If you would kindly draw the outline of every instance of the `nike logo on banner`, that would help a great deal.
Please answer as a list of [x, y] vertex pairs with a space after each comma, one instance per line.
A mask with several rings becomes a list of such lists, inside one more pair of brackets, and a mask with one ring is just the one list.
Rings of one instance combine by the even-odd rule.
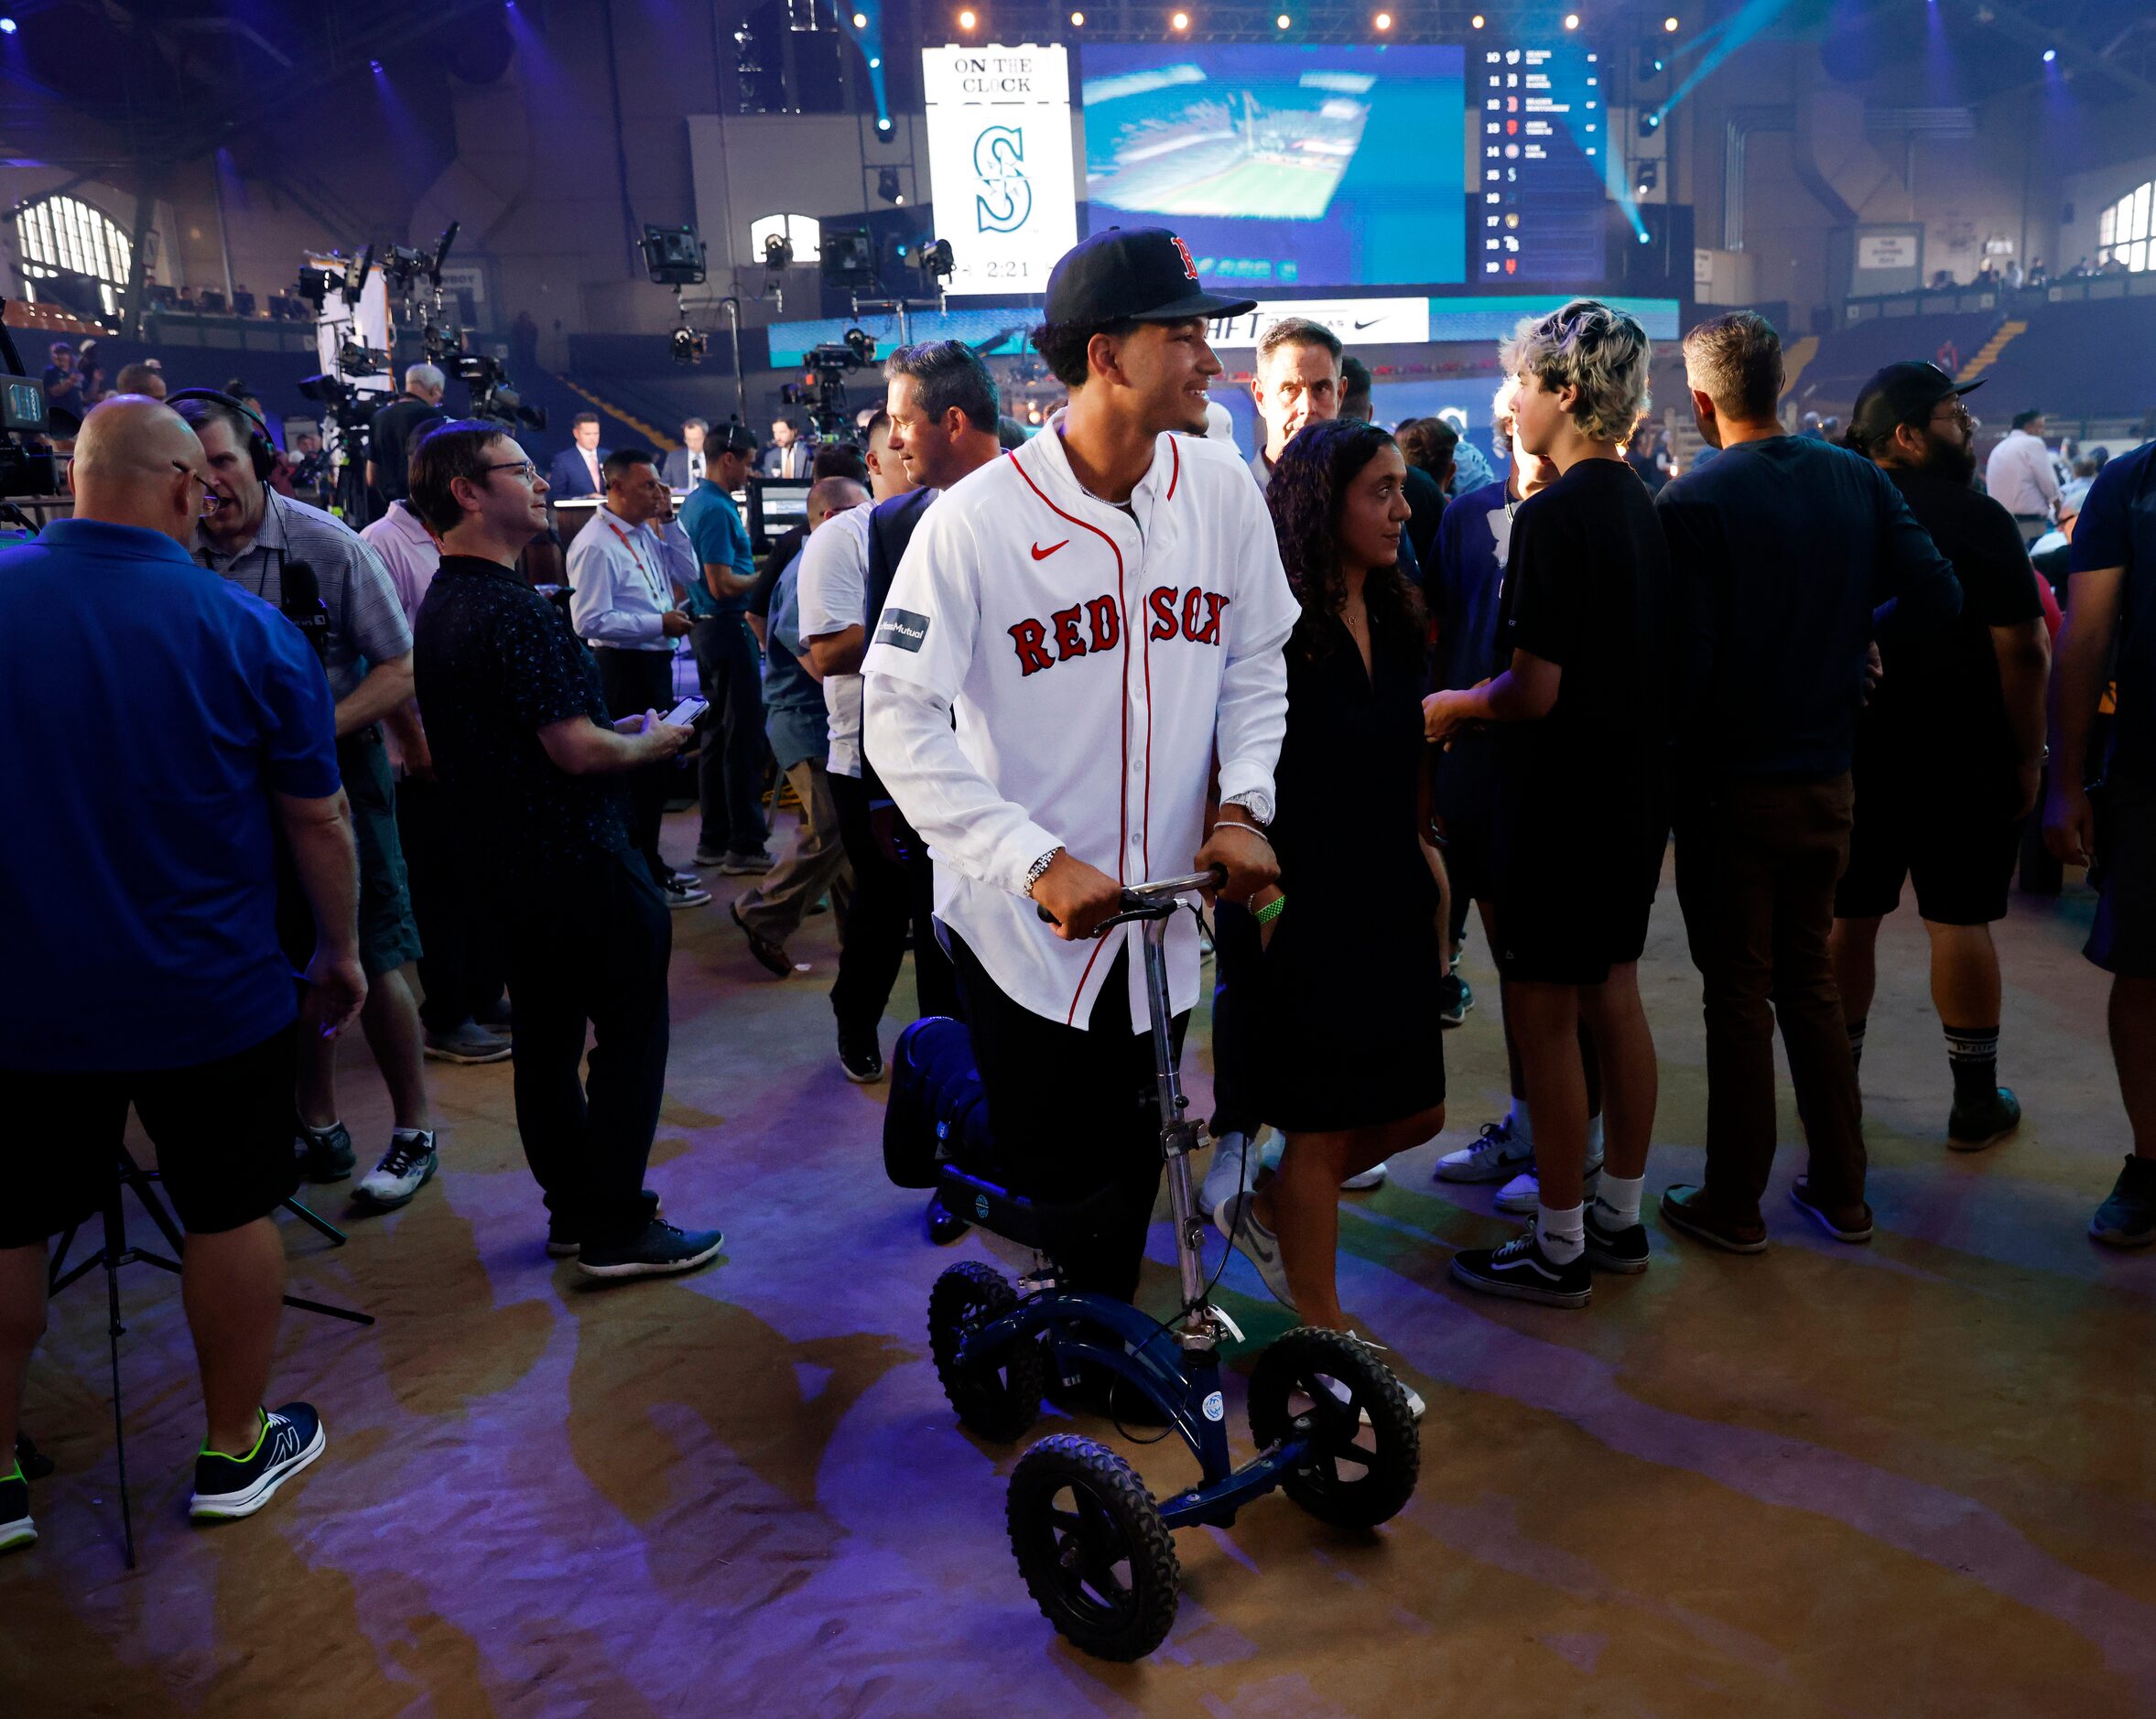
[[1032, 558], [1037, 562], [1043, 560], [1066, 546], [1069, 540], [1066, 539], [1044, 548], [1036, 543], [1031, 546]]
[[1359, 331], [1376, 326], [1385, 319], [1378, 318], [1368, 319], [1356, 319], [1353, 324], [1354, 329]]

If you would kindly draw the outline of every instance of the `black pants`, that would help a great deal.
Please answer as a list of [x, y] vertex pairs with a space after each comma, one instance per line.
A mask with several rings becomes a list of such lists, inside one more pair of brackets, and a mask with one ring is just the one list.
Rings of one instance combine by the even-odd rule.
[[855, 879], [831, 1000], [841, 1033], [872, 1033], [884, 1011], [904, 960], [908, 925], [913, 932], [917, 1006], [920, 1015], [961, 1015], [961, 1001], [954, 970], [935, 935], [933, 866], [916, 835], [907, 844], [915, 858], [905, 865], [896, 864], [875, 837], [869, 795], [860, 778], [833, 774], [829, 783], [839, 811], [840, 836]]
[[[602, 859], [541, 891], [515, 892], [505, 915], [516, 1023], [514, 1092], [521, 1143], [551, 1216], [569, 1220], [580, 1238], [598, 1245], [614, 1244], [638, 1233], [649, 1216], [641, 1192], [662, 1098], [670, 1031], [666, 981], [671, 934], [670, 914], [640, 856], [624, 853]], [[588, 1022], [593, 1033], [587, 1079], [579, 1079]]]
[[[662, 717], [674, 707], [671, 653], [598, 647], [594, 652], [610, 715], [617, 719], [656, 709]], [[628, 832], [655, 883], [664, 889], [671, 880], [672, 868], [659, 857], [657, 843], [665, 806], [677, 768], [668, 761], [631, 772], [625, 780], [629, 801]]]
[[424, 993], [419, 1014], [428, 1032], [448, 1034], [499, 1000], [504, 986], [504, 958], [498, 917], [483, 870], [484, 845], [465, 838], [450, 792], [439, 782], [407, 775], [396, 789], [395, 814], [408, 876], [409, 893], [423, 947], [417, 968]]
[[765, 741], [760, 661], [755, 641], [742, 614], [700, 617], [692, 630], [691, 642], [704, 697], [717, 710], [717, 721], [709, 723], [700, 748], [699, 783], [701, 824], [699, 846], [710, 852], [753, 854], [764, 852], [769, 831], [761, 809]]
[[1209, 1126], [1216, 1140], [1231, 1131], [1253, 1138], [1264, 1123], [1260, 1102], [1262, 1069], [1254, 1065], [1263, 953], [1261, 931], [1251, 914], [1241, 906], [1221, 900], [1214, 904], [1216, 973], [1212, 1022], [1216, 1108]]
[[[1016, 1191], [1056, 1204], [1075, 1204], [1106, 1189], [1106, 1195], [1085, 1218], [1048, 1226], [1049, 1250], [1068, 1286], [1131, 1301], [1135, 1294], [1149, 1223], [1164, 1167], [1152, 1036], [1133, 1032], [1128, 995], [1129, 955], [1120, 955], [1105, 978], [1087, 1031], [1049, 1020], [1012, 1000], [994, 983], [971, 950], [954, 935], [951, 943], [999, 1161], [1008, 1167]], [[1171, 1022], [1171, 1035], [1178, 1059], [1189, 1017], [1185, 1013]]]

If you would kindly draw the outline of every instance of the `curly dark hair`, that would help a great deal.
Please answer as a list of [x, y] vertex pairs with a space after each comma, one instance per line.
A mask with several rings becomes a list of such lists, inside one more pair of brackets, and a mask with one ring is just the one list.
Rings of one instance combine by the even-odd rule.
[[[1344, 495], [1357, 475], [1393, 438], [1380, 427], [1366, 421], [1338, 419], [1308, 425], [1294, 437], [1273, 467], [1265, 495], [1289, 581], [1303, 608], [1292, 641], [1307, 658], [1328, 650], [1336, 635], [1321, 623], [1343, 611], [1348, 592], [1338, 554], [1338, 524]], [[1370, 571], [1363, 592], [1374, 636], [1391, 635], [1419, 650], [1426, 641], [1427, 622], [1422, 598], [1396, 565]]]

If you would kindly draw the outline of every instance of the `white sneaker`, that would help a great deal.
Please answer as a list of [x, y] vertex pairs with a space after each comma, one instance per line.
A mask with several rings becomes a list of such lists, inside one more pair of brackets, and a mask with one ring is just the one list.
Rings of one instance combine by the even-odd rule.
[[1486, 1183], [1504, 1180], [1513, 1164], [1532, 1160], [1532, 1145], [1517, 1136], [1511, 1115], [1482, 1126], [1478, 1140], [1468, 1147], [1442, 1155], [1435, 1169], [1435, 1180], [1462, 1183]]
[[393, 1135], [391, 1146], [376, 1166], [354, 1186], [355, 1198], [378, 1209], [392, 1209], [408, 1203], [439, 1169], [439, 1160], [432, 1131], [416, 1131]]
[[1388, 1162], [1381, 1162], [1377, 1165], [1344, 1180], [1339, 1185], [1343, 1191], [1368, 1191], [1384, 1185], [1388, 1173]]
[[1267, 1289], [1284, 1306], [1294, 1308], [1276, 1236], [1263, 1226], [1254, 1214], [1254, 1195], [1245, 1190], [1237, 1190], [1214, 1213], [1215, 1226], [1257, 1269]]
[[[1411, 1414], [1417, 1422], [1425, 1417], [1426, 1403], [1410, 1384], [1395, 1373], [1394, 1377], [1404, 1393]], [[1353, 1331], [1346, 1334], [1374, 1355], [1381, 1356], [1386, 1352], [1382, 1346]], [[1330, 1380], [1327, 1386], [1338, 1400], [1345, 1403], [1348, 1394], [1338, 1380]], [[1366, 1410], [1360, 1417], [1363, 1424], [1370, 1424], [1370, 1418]]]
[[[1514, 1215], [1534, 1215], [1540, 1209], [1538, 1173], [1531, 1167], [1526, 1173], [1509, 1181], [1496, 1196], [1493, 1204], [1496, 1211]], [[1598, 1141], [1584, 1173], [1583, 1189], [1587, 1199], [1592, 1202], [1604, 1160]]]
[[1208, 1168], [1197, 1189], [1197, 1199], [1201, 1215], [1210, 1219], [1234, 1193], [1253, 1189], [1262, 1163], [1251, 1138], [1238, 1130], [1230, 1130], [1216, 1141]]

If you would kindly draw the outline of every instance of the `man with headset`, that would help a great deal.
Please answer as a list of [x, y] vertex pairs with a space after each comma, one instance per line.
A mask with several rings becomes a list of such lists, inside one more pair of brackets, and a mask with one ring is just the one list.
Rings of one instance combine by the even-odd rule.
[[[195, 428], [214, 482], [218, 505], [203, 517], [192, 552], [196, 561], [297, 620], [315, 641], [334, 698], [338, 759], [352, 808], [360, 867], [359, 950], [370, 991], [360, 1019], [363, 1035], [390, 1091], [395, 1124], [387, 1151], [354, 1190], [363, 1202], [384, 1210], [407, 1203], [438, 1168], [416, 1002], [402, 968], [420, 953], [394, 813], [392, 779], [382, 729], [395, 722], [408, 766], [429, 768], [423, 732], [408, 717], [413, 687], [411, 632], [387, 569], [371, 546], [327, 512], [274, 492], [265, 481], [277, 456], [259, 418], [234, 397], [207, 390], [182, 390], [168, 401]], [[332, 1043], [309, 1038], [301, 1043], [297, 1085], [297, 1149], [309, 1180], [334, 1183], [350, 1175], [356, 1161], [350, 1135], [338, 1118]]]

